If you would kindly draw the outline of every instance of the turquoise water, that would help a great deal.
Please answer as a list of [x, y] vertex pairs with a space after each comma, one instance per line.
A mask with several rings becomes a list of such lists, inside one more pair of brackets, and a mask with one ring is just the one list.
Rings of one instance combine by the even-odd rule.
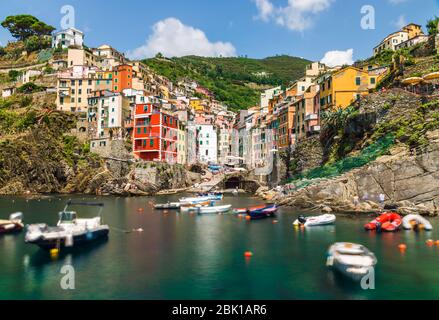
[[[200, 216], [171, 212], [167, 215], [153, 210], [147, 202], [156, 201], [176, 200], [179, 196], [150, 198], [85, 198], [92, 201], [103, 201], [106, 205], [104, 215], [106, 223], [115, 228], [110, 233], [108, 241], [68, 253], [62, 253], [55, 259], [35, 246], [24, 244], [24, 234], [0, 236], [0, 299], [439, 299], [439, 247], [427, 247], [424, 242], [428, 239], [439, 239], [439, 219], [432, 219], [435, 230], [430, 233], [401, 232], [393, 234], [379, 234], [363, 232], [362, 226], [371, 218], [338, 217], [337, 225], [307, 230], [294, 230], [292, 223], [299, 213], [289, 208], [281, 208], [277, 218], [280, 222], [274, 225], [271, 220], [248, 222], [231, 215], [210, 215]], [[376, 289], [366, 291], [325, 267], [327, 248], [336, 241], [350, 241], [363, 244], [376, 254], [378, 261], [376, 272]], [[56, 223], [58, 211], [62, 209], [67, 198], [55, 198], [38, 201], [19, 198], [0, 198], [0, 219], [5, 218], [12, 212], [24, 211], [26, 223]], [[71, 264], [75, 269], [75, 290], [62, 290], [60, 284], [63, 274], [59, 273], [64, 264]], [[224, 203], [230, 203], [237, 207], [260, 204], [259, 199], [242, 197], [225, 197]], [[94, 217], [97, 208], [78, 208], [79, 214], [83, 218]], [[120, 231], [143, 227], [144, 232], [127, 234]], [[401, 243], [406, 243], [408, 247], [406, 254], [400, 253], [397, 246]], [[243, 253], [249, 250], [255, 255], [250, 259], [245, 259]], [[136, 210], [140, 207], [146, 208], [142, 214]]]

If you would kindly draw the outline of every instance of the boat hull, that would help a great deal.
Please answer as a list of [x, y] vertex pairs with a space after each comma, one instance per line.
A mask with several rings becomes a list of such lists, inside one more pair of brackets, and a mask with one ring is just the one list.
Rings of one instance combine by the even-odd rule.
[[43, 236], [38, 239], [30, 241], [27, 241], [27, 243], [36, 245], [45, 250], [49, 250], [57, 248], [68, 248], [80, 246], [89, 244], [95, 242], [99, 240], [108, 238], [109, 232], [109, 228], [103, 228], [98, 230], [73, 236], [73, 246], [66, 246], [66, 238], [57, 238], [45, 239]]
[[10, 234], [17, 233], [22, 231], [24, 227], [23, 225], [24, 224], [11, 222], [12, 223], [8, 224], [0, 225], [0, 234]]

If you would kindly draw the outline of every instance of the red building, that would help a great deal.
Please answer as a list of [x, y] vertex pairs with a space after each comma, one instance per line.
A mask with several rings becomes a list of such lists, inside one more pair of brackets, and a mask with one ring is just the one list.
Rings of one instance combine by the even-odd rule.
[[135, 156], [146, 161], [156, 161], [172, 163], [177, 163], [178, 117], [167, 114], [162, 111], [159, 105], [149, 104], [136, 104], [134, 112], [133, 143], [133, 151]]

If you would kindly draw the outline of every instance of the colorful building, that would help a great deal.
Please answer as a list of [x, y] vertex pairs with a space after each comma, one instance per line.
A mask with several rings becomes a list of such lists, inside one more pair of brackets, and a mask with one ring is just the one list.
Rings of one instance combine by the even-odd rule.
[[311, 135], [316, 134], [320, 132], [320, 112], [319, 89], [319, 85], [312, 85], [305, 93], [296, 100], [293, 104], [295, 111], [295, 125], [294, 123], [295, 131], [294, 129], [296, 142], [298, 142], [307, 137]]
[[320, 87], [320, 105], [322, 109], [328, 109], [345, 108], [352, 104], [355, 101], [369, 93], [369, 89], [375, 87], [376, 83], [376, 77], [370, 76], [368, 72], [351, 66], [347, 67], [332, 73], [328, 73], [320, 77], [317, 81]]
[[177, 155], [178, 131], [179, 125], [177, 117], [166, 113], [162, 110], [158, 104], [139, 104], [135, 106], [134, 115], [133, 142], [133, 151], [135, 156], [140, 159], [147, 161], [154, 161], [165, 162], [173, 164], [177, 163]]
[[113, 91], [117, 92], [121, 92], [126, 89], [131, 89], [132, 87], [133, 71], [133, 67], [130, 65], [126, 64], [122, 64], [115, 67], [113, 71]]

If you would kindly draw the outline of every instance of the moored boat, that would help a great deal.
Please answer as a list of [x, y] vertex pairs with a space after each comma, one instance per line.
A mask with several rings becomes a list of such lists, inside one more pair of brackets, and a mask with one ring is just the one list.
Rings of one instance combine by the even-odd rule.
[[247, 211], [247, 218], [248, 216], [250, 220], [258, 220], [267, 218], [274, 217], [278, 210], [278, 206], [276, 205], [269, 205], [262, 208]]
[[401, 216], [394, 212], [389, 212], [383, 214], [374, 220], [369, 223], [365, 225], [365, 229], [369, 231], [379, 231], [394, 232], [399, 230], [402, 224], [402, 221]]
[[248, 208], [235, 208], [233, 211], [233, 213], [238, 214], [245, 214], [250, 211], [254, 211], [263, 209], [267, 207], [269, 205], [259, 205], [261, 206], [257, 206]]
[[217, 206], [206, 206], [196, 205], [198, 206], [186, 207], [182, 207], [181, 210], [183, 212], [193, 212], [201, 214], [207, 214], [224, 213], [229, 212], [232, 206], [231, 205]]
[[429, 221], [425, 218], [419, 215], [417, 215], [412, 214], [404, 217], [402, 221], [403, 228], [406, 230], [424, 230], [429, 231], [433, 230], [433, 227]]
[[187, 204], [191, 205], [191, 204], [195, 205], [200, 203], [207, 202], [213, 200], [209, 197], [189, 197], [187, 198], [181, 198], [179, 201], [181, 205], [187, 205]]
[[327, 264], [328, 267], [332, 267], [343, 275], [355, 281], [359, 281], [371, 272], [371, 268], [374, 268], [377, 263], [377, 260], [374, 254], [365, 247], [361, 245], [352, 243], [336, 243], [330, 247], [328, 251]]
[[323, 226], [334, 224], [336, 220], [336, 216], [332, 214], [325, 214], [323, 215], [311, 217], [299, 216], [299, 218], [292, 224], [296, 226], [302, 225], [306, 227], [310, 227]]
[[210, 199], [211, 200], [215, 200], [222, 201], [224, 196], [223, 193], [215, 192], [210, 192], [208, 193], [199, 193], [198, 196], [201, 197], [206, 197]]
[[85, 206], [93, 206], [100, 207], [100, 212], [105, 204], [97, 203], [76, 203], [69, 201], [62, 212], [59, 213], [59, 220], [56, 227], [51, 227], [46, 224], [37, 224], [28, 226], [25, 238], [26, 243], [35, 244], [44, 249], [49, 249], [70, 247], [74, 247], [92, 242], [107, 237], [109, 232], [109, 225], [103, 225], [101, 216], [90, 219], [78, 219], [76, 211], [66, 211], [70, 205]]
[[20, 231], [24, 228], [24, 224], [22, 223], [23, 213], [19, 212], [10, 215], [9, 220], [0, 220], [0, 234], [14, 233]]
[[162, 204], [158, 204], [154, 205], [154, 208], [157, 210], [175, 210], [180, 208], [181, 206], [182, 205], [178, 202], [167, 202], [169, 203]]

